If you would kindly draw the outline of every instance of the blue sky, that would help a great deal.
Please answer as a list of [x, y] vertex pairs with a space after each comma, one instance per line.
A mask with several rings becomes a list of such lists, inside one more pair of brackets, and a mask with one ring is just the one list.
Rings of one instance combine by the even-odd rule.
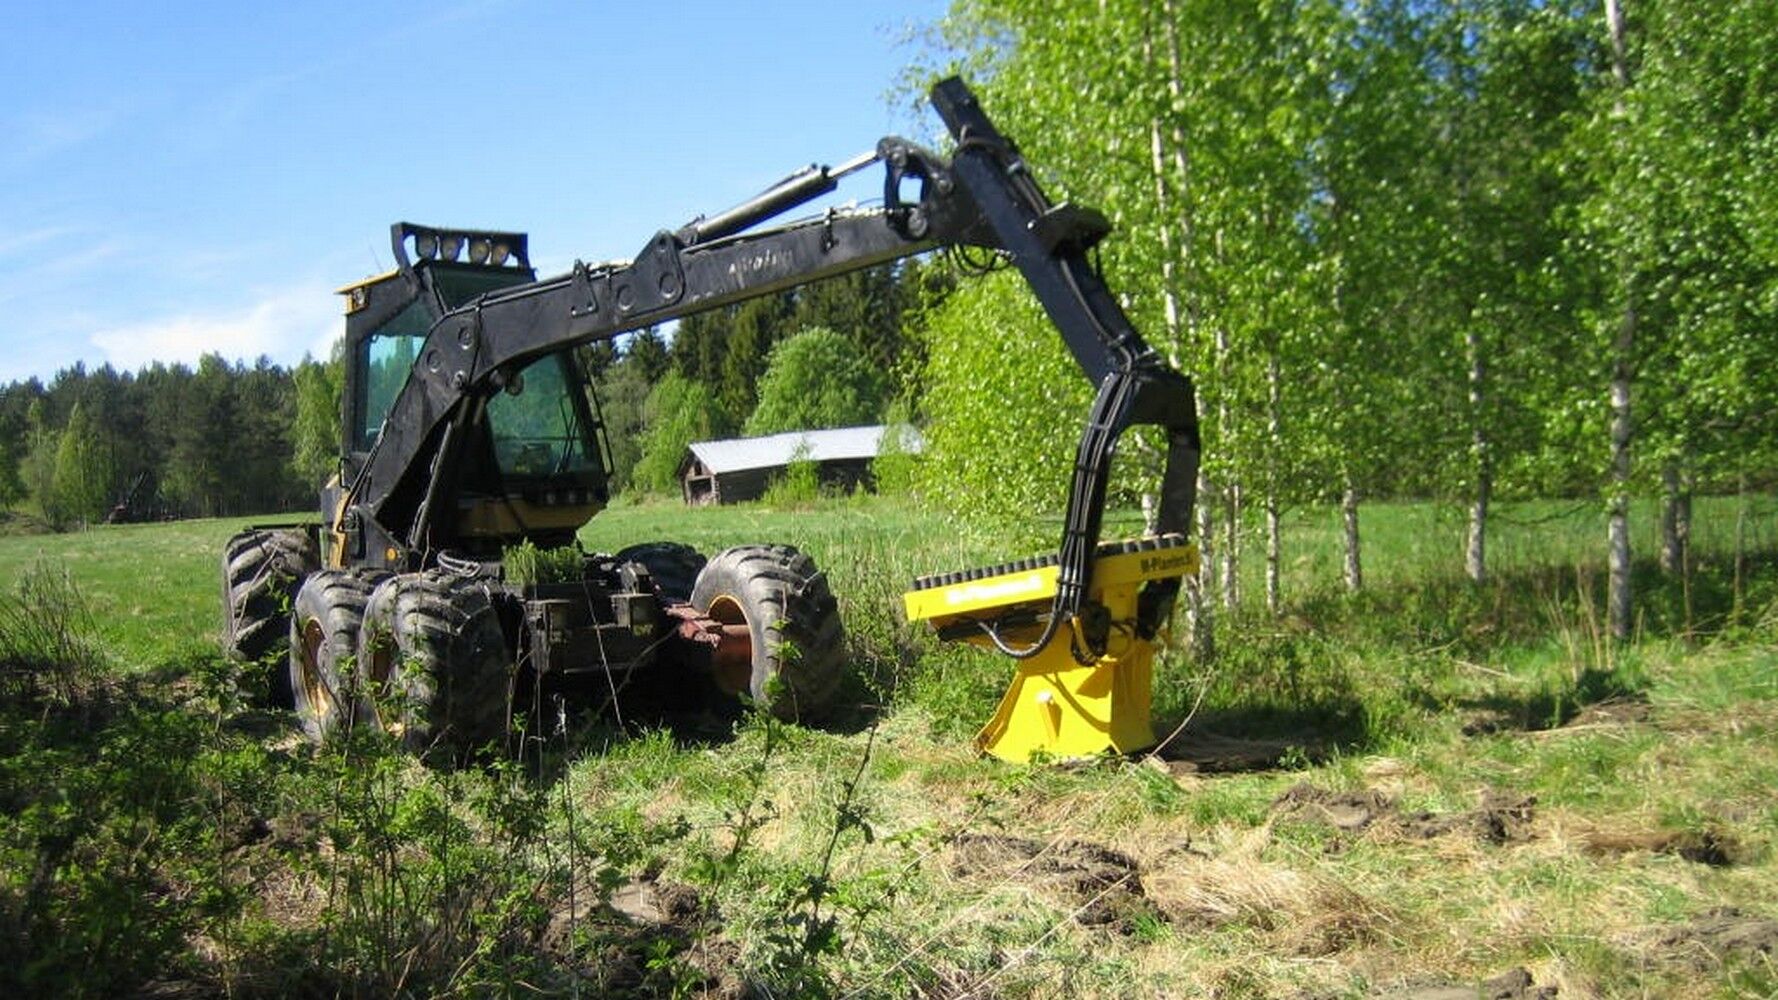
[[[431, 3], [62, 3], [11, 4], [0, 46], [7, 77], [0, 111], [0, 383], [53, 373], [78, 361], [135, 369], [153, 360], [193, 362], [204, 351], [287, 362], [324, 351], [341, 326], [335, 287], [389, 268], [388, 224], [398, 221], [529, 231], [534, 264], [549, 274], [586, 260], [632, 256], [654, 231], [732, 205], [807, 162], [837, 163], [889, 132], [928, 137], [936, 126], [890, 98], [900, 70], [920, 53], [910, 33], [943, 13], [939, 0], [886, 3], [534, 3], [506, 0]], [[869, 198], [875, 174], [841, 193]]]

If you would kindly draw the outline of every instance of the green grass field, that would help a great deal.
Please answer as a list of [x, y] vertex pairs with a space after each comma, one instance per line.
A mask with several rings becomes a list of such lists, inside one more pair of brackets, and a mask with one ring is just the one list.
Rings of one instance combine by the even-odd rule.
[[[833, 732], [745, 719], [543, 718], [517, 763], [435, 773], [368, 738], [312, 749], [284, 717], [253, 709], [216, 653], [218, 548], [244, 521], [191, 522], [0, 539], [0, 580], [17, 581], [35, 564], [66, 572], [87, 600], [109, 670], [80, 704], [9, 708], [1, 727], [0, 958], [21, 988], [102, 995], [161, 987], [195, 994], [519, 994], [893, 997], [1428, 996], [1520, 971], [1563, 996], [1740, 996], [1778, 993], [1778, 874], [1772, 849], [1778, 829], [1778, 511], [1770, 499], [1699, 502], [1695, 577], [1683, 584], [1640, 565], [1640, 636], [1623, 650], [1602, 640], [1601, 517], [1584, 504], [1502, 505], [1492, 546], [1494, 581], [1477, 588], [1458, 578], [1461, 514], [1424, 503], [1366, 508], [1367, 592], [1339, 591], [1337, 511], [1297, 510], [1285, 522], [1285, 613], [1219, 612], [1216, 661], [1193, 664], [1174, 641], [1156, 669], [1157, 730], [1180, 736], [1158, 757], [1024, 768], [977, 757], [968, 744], [1011, 674], [1006, 660], [939, 644], [899, 619], [900, 591], [914, 575], [1028, 555], [1054, 522], [975, 529], [889, 499], [855, 498], [788, 510], [637, 505], [605, 512], [581, 533], [592, 550], [668, 538], [710, 550], [745, 541], [788, 541], [814, 554], [842, 603], [860, 708]], [[1258, 600], [1261, 539], [1247, 541], [1247, 594]], [[1652, 552], [1653, 521], [1637, 522], [1638, 552]]]

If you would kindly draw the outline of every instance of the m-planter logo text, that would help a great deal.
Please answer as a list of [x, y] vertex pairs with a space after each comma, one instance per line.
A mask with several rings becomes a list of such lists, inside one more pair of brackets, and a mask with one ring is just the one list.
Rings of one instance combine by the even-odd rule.
[[1171, 553], [1144, 557], [1140, 563], [1140, 571], [1144, 576], [1152, 573], [1163, 574], [1173, 570], [1183, 571], [1188, 568], [1190, 562], [1189, 553]]

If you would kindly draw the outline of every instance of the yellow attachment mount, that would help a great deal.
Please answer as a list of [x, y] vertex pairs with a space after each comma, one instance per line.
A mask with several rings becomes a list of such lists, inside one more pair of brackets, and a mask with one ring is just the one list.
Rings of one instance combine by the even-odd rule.
[[[978, 750], [1020, 764], [1037, 756], [1067, 759], [1137, 751], [1155, 743], [1150, 718], [1154, 642], [1137, 634], [1138, 597], [1144, 583], [1196, 573], [1198, 551], [1181, 536], [1174, 534], [1100, 544], [1095, 557], [1086, 607], [1101, 608], [1111, 624], [1104, 652], [1082, 663], [1075, 650], [1083, 648], [1080, 619], [1058, 625], [1042, 648], [1022, 660], [994, 716], [975, 738]], [[1027, 646], [1043, 638], [1056, 589], [1058, 570], [1054, 555], [983, 568], [922, 578], [903, 596], [909, 621], [930, 620], [940, 637], [996, 649], [990, 630], [1008, 647]]]

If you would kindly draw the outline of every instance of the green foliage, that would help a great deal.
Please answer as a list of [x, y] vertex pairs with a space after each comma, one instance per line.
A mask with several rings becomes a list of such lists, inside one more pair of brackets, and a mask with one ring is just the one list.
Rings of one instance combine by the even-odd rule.
[[926, 449], [915, 477], [921, 492], [982, 520], [1028, 518], [1062, 509], [1082, 421], [1093, 393], [1018, 276], [1002, 273], [961, 286], [927, 321], [925, 386]]
[[46, 513], [53, 522], [60, 524], [95, 521], [110, 509], [115, 498], [115, 461], [112, 441], [107, 438], [82, 405], [76, 402], [58, 442], [54, 472], [51, 482], [51, 499], [46, 505]]
[[293, 448], [292, 471], [297, 479], [320, 486], [335, 470], [339, 459], [342, 437], [340, 424], [344, 374], [344, 339], [336, 343], [331, 358], [324, 362], [317, 362], [305, 357], [291, 373], [295, 399], [295, 420], [291, 432]]
[[793, 452], [783, 472], [774, 476], [768, 485], [761, 499], [766, 506], [783, 509], [806, 506], [818, 498], [821, 492], [819, 463], [810, 458], [806, 445], [801, 445]]
[[871, 424], [880, 420], [886, 388], [883, 373], [842, 336], [826, 327], [807, 328], [773, 348], [764, 376], [760, 381], [758, 403], [743, 429], [749, 437], [799, 430], [815, 430]]
[[877, 455], [871, 464], [871, 475], [876, 492], [888, 496], [906, 496], [914, 491], [919, 465], [919, 451], [913, 447], [918, 433], [909, 420], [908, 407], [905, 402], [899, 401], [891, 405], [885, 418], [886, 424]]
[[503, 575], [508, 582], [520, 585], [533, 585], [574, 582], [584, 579], [584, 556], [578, 545], [568, 545], [542, 550], [527, 539], [515, 546], [507, 546], [503, 552]]
[[55, 495], [54, 480], [59, 439], [59, 433], [43, 424], [41, 401], [33, 406], [33, 418], [29, 423], [28, 449], [21, 463], [21, 477], [29, 494], [36, 502], [39, 512], [53, 525], [59, 525], [60, 511]]
[[652, 326], [631, 334], [626, 340], [623, 350], [623, 360], [638, 370], [644, 380], [651, 384], [658, 382], [668, 371], [670, 364], [666, 342]]
[[731, 307], [699, 313], [682, 320], [675, 334], [671, 352], [675, 369], [712, 389], [732, 426], [741, 426], [755, 407], [760, 382], [773, 347], [793, 332], [820, 326], [838, 333], [879, 372], [891, 374], [906, 387], [917, 377], [917, 352], [910, 343], [921, 295], [939, 293], [944, 285], [932, 275], [943, 270], [913, 260], [856, 271]]
[[678, 470], [692, 442], [723, 437], [730, 431], [708, 388], [675, 372], [669, 372], [651, 389], [643, 408], [644, 432], [640, 456], [633, 470], [631, 484], [636, 491], [675, 496], [678, 492]]
[[[18, 479], [47, 519], [65, 523], [103, 513], [128, 491], [135, 515], [147, 517], [281, 511], [310, 506], [319, 479], [299, 478], [293, 465], [293, 434], [297, 419], [294, 374], [262, 358], [251, 366], [229, 363], [212, 354], [196, 366], [153, 364], [135, 373], [120, 373], [106, 366], [90, 371], [80, 364], [61, 372], [46, 386], [35, 380], [0, 387], [0, 447], [18, 458]], [[84, 514], [56, 498], [55, 476], [64, 434], [78, 406], [86, 429], [65, 443], [72, 463], [63, 478], [90, 487], [84, 476], [69, 477], [72, 469], [108, 458], [111, 465], [102, 503]], [[98, 445], [100, 455], [84, 454], [83, 438]]]
[[624, 364], [621, 360], [606, 368], [603, 374], [595, 377], [594, 388], [610, 451], [611, 470], [610, 487], [614, 495], [629, 490], [635, 465], [640, 459], [646, 427], [644, 416], [646, 402], [652, 387], [646, 380], [639, 365]]
[[22, 456], [19, 452], [23, 438], [13, 439], [0, 437], [0, 509], [10, 508], [26, 497], [26, 489], [21, 473]]

